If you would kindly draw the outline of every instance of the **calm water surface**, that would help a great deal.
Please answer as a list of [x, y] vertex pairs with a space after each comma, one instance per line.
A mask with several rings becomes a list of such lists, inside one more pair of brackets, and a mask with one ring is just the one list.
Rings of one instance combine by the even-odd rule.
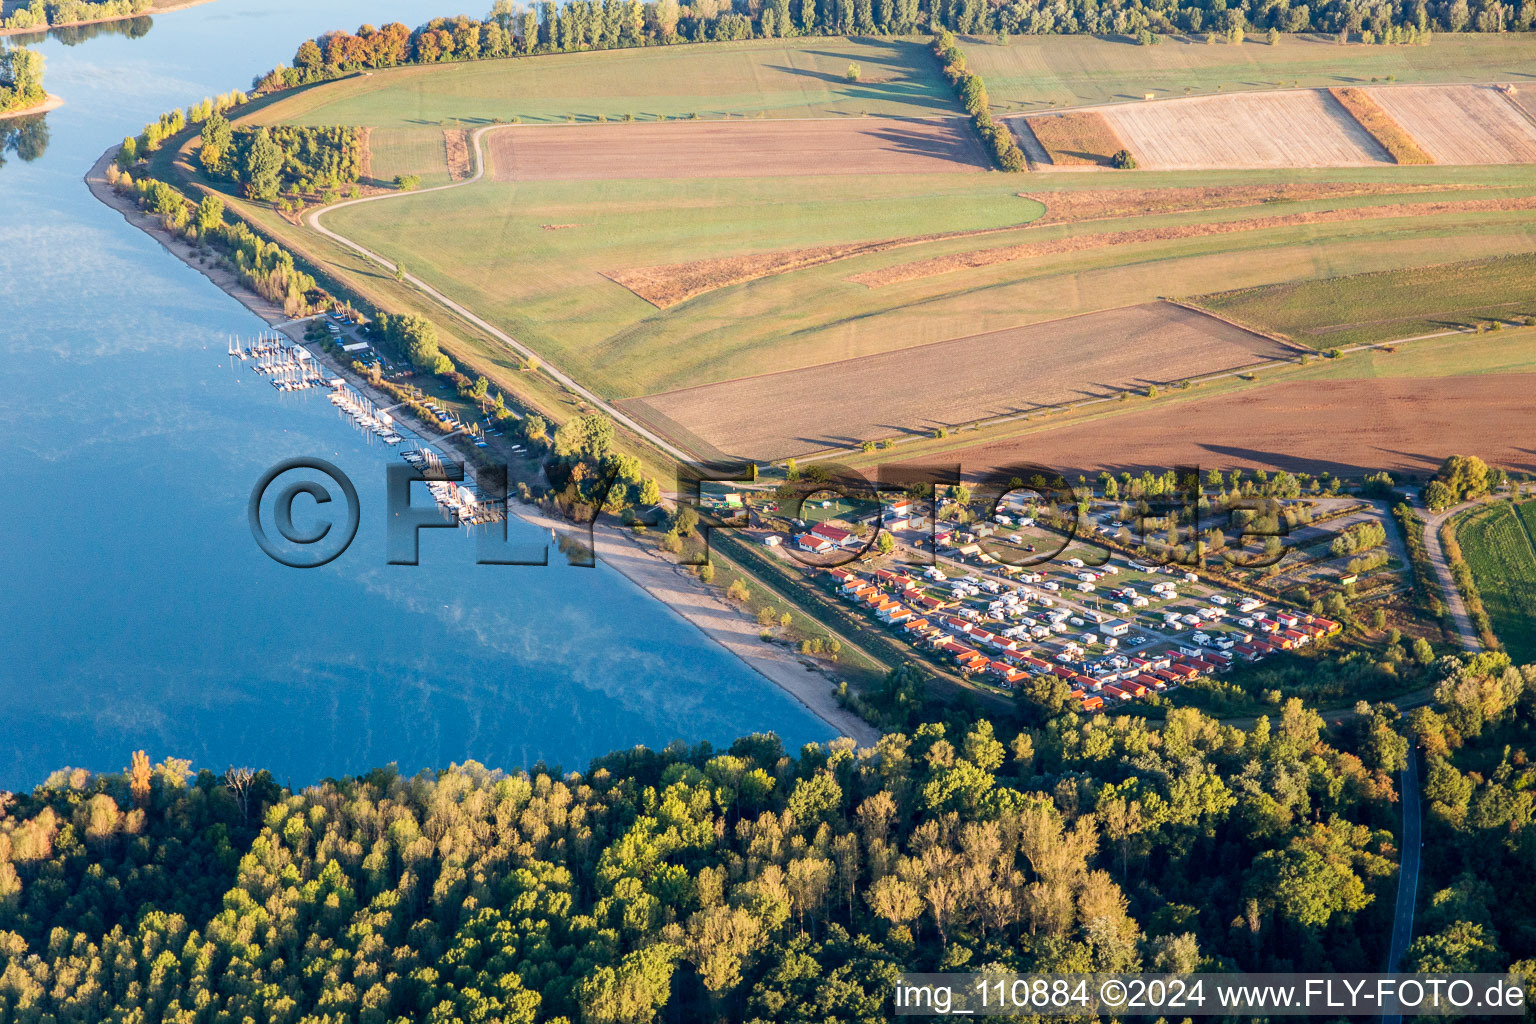
[[[36, 45], [47, 57], [47, 87], [67, 104], [13, 140], [0, 175], [0, 419], [6, 480], [0, 494], [4, 557], [0, 561], [0, 789], [31, 786], [62, 765], [117, 771], [135, 749], [190, 758], [200, 767], [265, 766], [296, 784], [396, 761], [407, 772], [469, 758], [512, 768], [543, 760], [573, 768], [610, 749], [682, 738], [723, 743], [744, 732], [773, 729], [794, 746], [832, 733], [777, 690], [610, 569], [476, 567], [473, 543], [446, 530], [423, 533], [421, 567], [386, 566], [381, 513], [387, 450], [367, 443], [318, 392], [282, 396], [253, 374], [232, 371], [224, 349], [228, 335], [254, 336], [262, 323], [87, 193], [81, 176], [106, 147], [167, 109], [250, 83], [252, 75], [290, 58], [299, 40], [323, 30], [460, 12], [417, 0], [349, 0], [319, 4], [220, 0], [157, 18], [142, 36], [108, 32], [69, 45], [57, 36]], [[357, 481], [363, 512], [359, 537], [340, 559], [310, 572], [284, 568], [259, 553], [244, 518], [250, 489], [267, 466], [297, 454], [328, 458]]]

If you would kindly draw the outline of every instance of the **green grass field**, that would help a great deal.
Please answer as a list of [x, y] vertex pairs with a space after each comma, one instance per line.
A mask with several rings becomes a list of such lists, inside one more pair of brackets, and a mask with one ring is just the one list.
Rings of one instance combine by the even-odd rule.
[[1515, 33], [1507, 35], [1436, 34], [1429, 46], [1338, 45], [1330, 36], [1283, 36], [1275, 46], [1252, 40], [1236, 46], [1166, 38], [1156, 46], [1085, 36], [1017, 36], [1002, 46], [989, 39], [962, 40], [969, 68], [985, 80], [994, 111], [1008, 112], [1145, 99], [1147, 92], [1162, 97], [1294, 87], [1313, 88], [1385, 81], [1392, 75], [1399, 82], [1479, 82], [1529, 79], [1536, 71], [1536, 49], [1527, 37]]
[[418, 175], [424, 188], [450, 182], [443, 130], [435, 127], [387, 127], [374, 129], [369, 135], [370, 169], [372, 179], [383, 184], [390, 184], [398, 175]]
[[1470, 326], [1495, 318], [1510, 319], [1536, 314], [1536, 255], [1528, 254], [1253, 288], [1198, 297], [1197, 304], [1248, 325], [1285, 334], [1296, 341], [1321, 349], [1384, 341]]
[[[304, 89], [251, 115], [252, 123], [347, 124], [380, 126], [473, 125], [497, 121], [552, 122], [618, 119], [628, 114], [642, 120], [690, 116], [819, 117], [860, 114], [926, 116], [961, 113], [923, 40], [817, 38], [686, 45], [550, 55], [382, 70]], [[848, 82], [844, 75], [850, 62], [861, 65], [860, 81]]]
[[1501, 503], [1469, 514], [1457, 524], [1456, 535], [1496, 634], [1517, 665], [1536, 660], [1536, 502], [1527, 501], [1517, 506]]

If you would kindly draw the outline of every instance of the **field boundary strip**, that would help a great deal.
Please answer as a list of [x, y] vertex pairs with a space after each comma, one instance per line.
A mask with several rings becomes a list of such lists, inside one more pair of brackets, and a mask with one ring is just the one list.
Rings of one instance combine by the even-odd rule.
[[[1142, 190], [1122, 188], [1017, 192], [1016, 196], [1041, 204], [1046, 210], [1039, 218], [1008, 226], [818, 246], [792, 248], [600, 272], [605, 277], [663, 311], [718, 289], [884, 251], [960, 238], [977, 237], [1058, 225], [1145, 216], [1173, 215], [1262, 206], [1275, 202], [1307, 202], [1375, 195], [1413, 195], [1483, 189], [1487, 186], [1458, 184], [1424, 185], [1389, 183], [1326, 182], [1292, 185], [1181, 187]], [[1160, 209], [1122, 207], [1098, 216], [1058, 215], [1061, 206], [1071, 207], [1079, 198], [1107, 194], [1119, 196], [1126, 194], [1158, 196], [1199, 195], [1197, 202]], [[1231, 194], [1235, 202], [1212, 202]]]
[[1379, 143], [1398, 165], [1428, 165], [1436, 162], [1432, 156], [1424, 150], [1407, 130], [1400, 124], [1364, 89], [1356, 87], [1334, 87], [1329, 89], [1330, 96], [1369, 134]]
[[1380, 219], [1385, 220], [1459, 213], [1514, 212], [1536, 209], [1536, 195], [1491, 200], [1369, 206], [1209, 223], [1101, 233], [937, 257], [851, 275], [847, 280], [873, 289], [966, 269], [975, 269], [1040, 257], [1063, 255], [1128, 244], [1173, 241], [1297, 226]]

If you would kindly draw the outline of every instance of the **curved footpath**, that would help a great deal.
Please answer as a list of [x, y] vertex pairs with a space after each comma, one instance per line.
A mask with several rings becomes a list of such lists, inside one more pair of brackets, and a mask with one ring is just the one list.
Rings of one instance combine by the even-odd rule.
[[[861, 746], [872, 746], [879, 740], [880, 731], [836, 702], [830, 678], [812, 662], [804, 661], [781, 645], [762, 642], [758, 624], [687, 570], [641, 546], [619, 527], [600, 522], [592, 535], [600, 559], [766, 679], [839, 734], [853, 739]], [[247, 289], [232, 273], [220, 267], [201, 265], [190, 245], [166, 231], [132, 201], [117, 194], [106, 181], [106, 168], [116, 156], [116, 146], [101, 155], [84, 178], [94, 197], [110, 207], [274, 328], [294, 331], [294, 325], [282, 308]], [[514, 515], [534, 525], [568, 534], [576, 528], [571, 523], [549, 517], [541, 509], [511, 499]], [[375, 390], [339, 362], [323, 354], [322, 358], [382, 408], [395, 405], [393, 398]], [[413, 418], [405, 408], [392, 412], [425, 439], [438, 434]]]

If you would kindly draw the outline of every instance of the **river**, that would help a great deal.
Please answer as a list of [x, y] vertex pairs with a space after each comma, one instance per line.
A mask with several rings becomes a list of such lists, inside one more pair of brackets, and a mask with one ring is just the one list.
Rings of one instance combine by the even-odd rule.
[[[419, 567], [386, 565], [383, 521], [384, 465], [395, 456], [342, 420], [319, 391], [285, 395], [229, 363], [225, 339], [261, 331], [260, 320], [87, 193], [81, 176], [104, 149], [169, 108], [249, 84], [252, 76], [290, 58], [299, 40], [322, 31], [459, 13], [417, 0], [345, 0], [318, 5], [288, 0], [218, 0], [117, 31], [42, 40], [47, 85], [66, 105], [11, 136], [0, 176], [0, 423], [6, 479], [0, 490], [0, 521], [6, 525], [0, 597], [0, 788], [28, 788], [63, 766], [119, 771], [137, 748], [220, 771], [233, 764], [265, 768], [294, 785], [396, 762], [407, 773], [471, 759], [509, 769], [544, 762], [574, 770], [608, 750], [680, 739], [724, 744], [746, 732], [775, 730], [791, 748], [833, 735], [820, 720], [610, 568], [477, 566], [473, 542], [449, 530], [423, 533]], [[245, 513], [250, 491], [267, 467], [294, 455], [328, 458], [357, 482], [363, 514], [357, 540], [322, 569], [294, 570], [267, 559], [253, 541]]]

